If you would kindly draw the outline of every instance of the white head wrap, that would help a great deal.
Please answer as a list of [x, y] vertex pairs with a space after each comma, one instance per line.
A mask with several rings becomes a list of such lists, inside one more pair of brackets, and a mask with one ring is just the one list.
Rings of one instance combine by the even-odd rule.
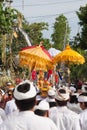
[[[55, 98], [56, 99], [60, 101], [65, 101], [69, 99], [69, 91], [66, 90], [68, 89], [62, 88], [61, 88], [57, 90], [56, 89]], [[65, 90], [65, 93], [60, 93], [59, 90], [61, 89]]]
[[[26, 80], [22, 82], [17, 86], [15, 87], [14, 91], [13, 95], [14, 94], [15, 99], [20, 100], [22, 100], [32, 98], [36, 96], [36, 90], [34, 86], [33, 87], [33, 83], [28, 80]], [[27, 83], [31, 86], [30, 87], [29, 91], [25, 92], [27, 93], [23, 93], [19, 91], [18, 92], [18, 87], [21, 87], [19, 86], [24, 84]]]
[[78, 98], [78, 102], [87, 102], [87, 96], [81, 95], [79, 95]]
[[76, 88], [71, 86], [70, 89], [71, 92], [76, 92]]
[[48, 95], [51, 96], [55, 96], [55, 92], [54, 89], [49, 89], [48, 91]]
[[43, 110], [49, 110], [49, 103], [45, 101], [41, 101], [38, 105], [35, 106], [35, 111], [36, 109]]

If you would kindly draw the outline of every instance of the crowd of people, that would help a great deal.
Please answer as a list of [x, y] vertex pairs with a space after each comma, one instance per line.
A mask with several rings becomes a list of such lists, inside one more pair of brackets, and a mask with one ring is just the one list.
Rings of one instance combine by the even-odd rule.
[[38, 129], [47, 130], [87, 130], [87, 122], [86, 124], [87, 118], [87, 83], [84, 84], [84, 87], [76, 88], [72, 83], [71, 86], [61, 86], [57, 88], [50, 87], [50, 89], [48, 89], [46, 97], [43, 97], [40, 92], [32, 81], [28, 80], [23, 80], [25, 81], [22, 81], [18, 84], [15, 87], [8, 83], [8, 91], [5, 92], [3, 89], [0, 89], [0, 130], [40, 130]]

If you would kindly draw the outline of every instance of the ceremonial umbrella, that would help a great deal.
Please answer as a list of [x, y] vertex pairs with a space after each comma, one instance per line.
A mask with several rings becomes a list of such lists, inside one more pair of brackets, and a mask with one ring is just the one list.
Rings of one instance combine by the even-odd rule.
[[[60, 67], [62, 71], [63, 75], [67, 76], [67, 78], [66, 82], [70, 82], [70, 72], [69, 65], [67, 68], [67, 74], [66, 75], [64, 74], [66, 70], [65, 64], [70, 65], [68, 64], [73, 64], [71, 63], [76, 64], [81, 64], [85, 63], [85, 58], [76, 51], [72, 49], [71, 49], [69, 45], [66, 45], [66, 47], [62, 52], [58, 54], [53, 58], [53, 62], [54, 64], [61, 63], [61, 67]], [[65, 77], [64, 78], [65, 80]]]
[[65, 49], [65, 51], [64, 49], [61, 53], [57, 54], [53, 59], [54, 64], [55, 63], [60, 62], [64, 62], [78, 64], [83, 64], [85, 62], [85, 58], [80, 54], [74, 50], [69, 47], [71, 46], [67, 45]]
[[61, 52], [61, 51], [51, 47], [48, 51], [52, 57], [53, 57]]
[[30, 67], [28, 68], [32, 71], [33, 70], [45, 70], [45, 71], [52, 68], [53, 66], [52, 62], [52, 58], [48, 51], [44, 48], [45, 47], [41, 45], [38, 45], [34, 46], [30, 46], [22, 49], [19, 53], [19, 63], [23, 68], [23, 66], [26, 67]]

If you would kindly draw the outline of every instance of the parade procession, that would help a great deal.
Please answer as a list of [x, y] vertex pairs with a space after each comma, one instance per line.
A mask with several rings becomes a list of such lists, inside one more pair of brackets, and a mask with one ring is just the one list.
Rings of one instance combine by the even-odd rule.
[[[1, 0], [0, 3], [0, 130], [87, 130], [87, 19], [87, 6], [84, 2], [84, 0], [76, 13], [79, 19], [79, 25], [82, 29], [70, 40], [71, 29], [69, 25], [69, 22], [64, 12], [62, 15], [60, 11], [55, 18], [55, 21], [53, 25], [53, 32], [49, 39], [43, 36], [45, 31], [49, 30], [49, 25], [43, 19], [43, 22], [39, 22], [38, 23], [36, 19], [35, 22], [31, 22], [26, 18], [24, 14], [25, 10], [27, 10], [26, 14], [34, 12], [31, 8], [31, 12], [28, 12], [28, 8], [32, 7], [43, 7], [45, 12], [45, 6], [50, 7], [54, 5], [60, 4], [65, 5], [67, 2], [67, 9], [69, 1], [66, 0], [61, 3], [60, 1], [55, 2], [51, 1], [50, 2], [37, 0], [36, 5], [34, 0], [29, 2], [31, 3], [34, 1], [34, 4], [29, 4], [28, 1], [21, 0], [21, 2], [16, 0]], [[48, 18], [49, 14], [45, 17]], [[72, 28], [74, 30], [74, 24]], [[73, 4], [74, 0], [71, 1]], [[83, 2], [85, 5], [83, 6]], [[48, 2], [49, 4], [45, 3]]]

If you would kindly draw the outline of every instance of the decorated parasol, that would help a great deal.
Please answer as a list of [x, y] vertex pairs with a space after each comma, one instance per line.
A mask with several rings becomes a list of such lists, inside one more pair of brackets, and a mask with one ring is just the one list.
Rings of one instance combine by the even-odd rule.
[[54, 64], [55, 63], [60, 62], [65, 62], [77, 64], [81, 64], [85, 63], [85, 58], [80, 54], [72, 49], [71, 49], [69, 45], [67, 45], [65, 49], [66, 50], [64, 50], [60, 53], [56, 55], [53, 59]]
[[45, 71], [53, 67], [52, 62], [52, 58], [48, 51], [44, 48], [45, 47], [41, 45], [37, 45], [35, 46], [31, 46], [21, 49], [23, 50], [19, 52], [19, 63], [23, 68], [23, 66], [26, 67], [30, 67], [28, 68], [32, 71], [33, 70], [45, 70]]
[[48, 51], [52, 57], [53, 57], [60, 53], [61, 51], [51, 47]]

